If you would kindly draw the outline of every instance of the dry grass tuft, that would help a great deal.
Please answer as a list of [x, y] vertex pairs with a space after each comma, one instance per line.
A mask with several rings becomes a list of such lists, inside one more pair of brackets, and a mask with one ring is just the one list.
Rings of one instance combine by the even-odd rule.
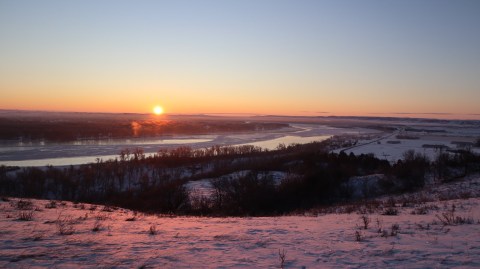
[[72, 235], [74, 232], [75, 234], [75, 222], [72, 218], [71, 216], [64, 216], [66, 217], [59, 216], [55, 222], [57, 227], [58, 233], [61, 235]]
[[101, 230], [103, 228], [103, 224], [101, 220], [96, 220], [92, 229], [93, 232], [97, 232]]
[[280, 264], [280, 268], [284, 269], [283, 268], [285, 267], [286, 253], [285, 249], [281, 249], [283, 250], [281, 252], [280, 249], [278, 251]]
[[450, 210], [448, 210], [440, 215], [436, 215], [436, 217], [440, 222], [443, 226], [455, 225], [466, 224], [474, 224], [474, 222], [473, 218], [467, 217], [463, 217], [456, 215], [456, 209], [455, 205], [452, 205]]
[[356, 230], [355, 233], [355, 241], [360, 242], [364, 240], [364, 237], [360, 230]]
[[364, 228], [365, 230], [369, 228], [368, 227], [370, 223], [371, 220], [370, 219], [368, 216], [369, 215], [363, 215], [359, 218], [361, 218], [363, 226], [363, 230]]
[[21, 211], [18, 216], [17, 220], [24, 221], [32, 221], [33, 219], [33, 215], [34, 211]]
[[153, 224], [149, 227], [149, 231], [148, 231], [150, 235], [156, 235], [158, 232], [155, 224]]

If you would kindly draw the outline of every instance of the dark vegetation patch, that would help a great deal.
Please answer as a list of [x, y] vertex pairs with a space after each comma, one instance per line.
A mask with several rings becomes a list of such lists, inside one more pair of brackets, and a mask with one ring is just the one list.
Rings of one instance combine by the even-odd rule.
[[[125, 149], [118, 159], [66, 168], [22, 168], [15, 173], [9, 172], [7, 167], [0, 167], [0, 196], [14, 196], [96, 203], [142, 211], [155, 213], [224, 216], [253, 216], [287, 214], [335, 204], [351, 202], [357, 199], [352, 194], [352, 188], [346, 183], [353, 177], [381, 174], [383, 178], [378, 184], [379, 191], [372, 195], [407, 192], [422, 188], [425, 184], [425, 178], [432, 175], [438, 180], [448, 181], [480, 170], [480, 157], [468, 151], [451, 154], [440, 154], [436, 160], [430, 161], [425, 156], [409, 151], [404, 154], [404, 159], [393, 164], [370, 155], [337, 154], [329, 153], [329, 141], [300, 145], [280, 146], [278, 150], [266, 151], [254, 146], [214, 146], [204, 149], [194, 149], [183, 147], [171, 150], [161, 150], [153, 157], [146, 157], [140, 149]], [[185, 182], [208, 178], [216, 178], [239, 171], [246, 171], [239, 176], [212, 180], [213, 193], [210, 197], [192, 196], [185, 186]], [[279, 171], [287, 175], [280, 183], [273, 177], [269, 171]], [[394, 204], [383, 212], [388, 215], [395, 215], [398, 211]], [[58, 206], [55, 202], [51, 202], [48, 207]], [[16, 205], [26, 210], [26, 205]]]

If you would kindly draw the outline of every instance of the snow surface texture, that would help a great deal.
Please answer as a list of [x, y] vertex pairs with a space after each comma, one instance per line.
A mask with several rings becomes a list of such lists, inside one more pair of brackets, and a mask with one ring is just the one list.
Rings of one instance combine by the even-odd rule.
[[[333, 213], [312, 213], [300, 216], [241, 218], [174, 217], [138, 214], [129, 210], [68, 202], [52, 202], [45, 200], [22, 200], [14, 198], [0, 200], [0, 268], [28, 268], [43, 267], [66, 268], [236, 268], [278, 268], [282, 266], [280, 256], [284, 255], [284, 268], [450, 268], [454, 267], [473, 268], [480, 266], [480, 197], [480, 176], [439, 186], [438, 191], [426, 191], [408, 195], [396, 196], [397, 204], [392, 205], [390, 196], [380, 200], [397, 211], [397, 215], [385, 215], [385, 208], [370, 210], [361, 205], [351, 213], [343, 213], [346, 206], [331, 209]], [[365, 217], [369, 223], [365, 229]], [[448, 217], [452, 217], [452, 222], [448, 223]]]

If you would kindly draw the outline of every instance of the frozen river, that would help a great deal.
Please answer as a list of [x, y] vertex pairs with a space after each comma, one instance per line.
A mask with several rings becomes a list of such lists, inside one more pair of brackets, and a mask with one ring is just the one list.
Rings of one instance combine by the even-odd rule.
[[175, 148], [181, 146], [189, 146], [193, 148], [209, 147], [213, 145], [253, 145], [268, 149], [274, 149], [281, 143], [288, 145], [294, 143], [302, 144], [317, 141], [322, 141], [334, 135], [345, 134], [356, 134], [376, 131], [367, 129], [351, 129], [335, 128], [322, 125], [304, 124], [292, 124], [291, 127], [273, 131], [250, 133], [225, 134], [165, 137], [144, 139], [139, 138], [129, 139], [120, 139], [77, 141], [66, 143], [47, 143], [43, 142], [29, 143], [12, 142], [0, 144], [0, 165], [13, 166], [40, 166], [51, 165], [56, 166], [75, 165], [94, 162], [98, 159], [106, 160], [118, 157], [121, 150], [128, 148], [141, 148], [147, 155], [153, 155], [161, 148]]

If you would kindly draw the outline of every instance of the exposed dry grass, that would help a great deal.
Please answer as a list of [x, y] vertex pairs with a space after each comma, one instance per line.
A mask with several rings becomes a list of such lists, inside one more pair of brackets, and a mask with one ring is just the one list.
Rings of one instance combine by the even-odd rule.
[[99, 231], [103, 228], [103, 224], [102, 221], [97, 219], [94, 223], [92, 230], [93, 232], [97, 232]]
[[148, 232], [150, 235], [156, 235], [158, 232], [155, 224], [151, 224], [153, 225], [150, 225]]
[[71, 235], [76, 232], [75, 227], [75, 222], [72, 218], [71, 216], [63, 216], [65, 217], [59, 216], [55, 222], [57, 227], [57, 230], [60, 235]]
[[458, 216], [456, 213], [456, 206], [452, 204], [451, 209], [450, 209], [443, 213], [439, 215], [437, 213], [436, 217], [439, 222], [444, 226], [455, 225], [468, 224], [472, 224], [475, 222], [472, 217]]
[[21, 211], [18, 215], [18, 216], [17, 220], [24, 221], [32, 221], [33, 219], [33, 217], [34, 211]]
[[285, 267], [286, 256], [286, 252], [285, 249], [282, 249], [282, 252], [279, 248], [278, 252], [280, 264], [280, 268], [284, 269], [283, 268]]

